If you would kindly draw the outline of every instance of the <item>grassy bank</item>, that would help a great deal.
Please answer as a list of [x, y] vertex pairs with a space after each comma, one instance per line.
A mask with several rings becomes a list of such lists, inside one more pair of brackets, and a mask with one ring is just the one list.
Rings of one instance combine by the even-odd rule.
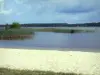
[[33, 70], [35, 71], [29, 70], [20, 70], [14, 69], [4, 68], [0, 68], [0, 75], [81, 75], [83, 74], [70, 73], [66, 73], [58, 72], [58, 73], [50, 71], [41, 71]]
[[60, 29], [54, 28], [44, 28], [38, 29], [26, 28], [22, 28], [20, 29], [16, 29], [2, 30], [0, 32], [0, 36], [5, 36], [18, 35], [25, 35], [32, 34], [34, 32], [50, 32], [63, 33], [74, 33], [87, 32], [94, 32], [91, 30], [83, 30], [79, 29], [81, 30], [77, 29], [79, 30], [75, 29], [62, 29], [58, 28]]
[[54, 28], [44, 28], [38, 29], [39, 28], [35, 29], [31, 29], [36, 32], [36, 31], [39, 32], [51, 32], [64, 33], [74, 33], [87, 32], [93, 32], [93, 30], [87, 30], [75, 29], [66, 29]]
[[6, 36], [19, 35], [29, 35], [33, 33], [33, 31], [32, 30], [20, 29], [10, 29], [8, 30], [4, 30], [0, 31], [0, 36]]

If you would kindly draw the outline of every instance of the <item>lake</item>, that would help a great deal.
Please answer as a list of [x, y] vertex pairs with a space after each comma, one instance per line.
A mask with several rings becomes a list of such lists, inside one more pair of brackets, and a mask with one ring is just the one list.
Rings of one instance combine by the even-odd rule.
[[46, 32], [35, 32], [35, 33], [32, 38], [33, 39], [19, 40], [0, 40], [0, 47], [3, 48], [49, 48], [47, 49], [52, 48], [58, 48], [56, 49], [61, 48], [61, 49], [70, 48], [79, 48], [86, 49], [84, 48], [88, 49], [86, 48], [92, 49], [96, 49], [94, 50], [100, 51], [100, 32], [86, 33], [76, 33], [72, 34], [68, 33], [62, 33]]

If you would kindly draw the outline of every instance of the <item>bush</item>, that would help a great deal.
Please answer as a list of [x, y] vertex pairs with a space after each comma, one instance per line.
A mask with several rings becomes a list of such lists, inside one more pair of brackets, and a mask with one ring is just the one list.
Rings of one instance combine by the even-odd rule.
[[21, 27], [19, 23], [17, 22], [13, 22], [11, 26], [10, 27], [10, 28], [19, 29]]

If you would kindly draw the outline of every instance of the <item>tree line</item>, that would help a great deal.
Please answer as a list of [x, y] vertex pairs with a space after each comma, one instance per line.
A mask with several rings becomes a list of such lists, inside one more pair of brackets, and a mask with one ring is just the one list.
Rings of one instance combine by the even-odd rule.
[[78, 24], [74, 24], [62, 23], [40, 23], [26, 24], [21, 24], [17, 22], [13, 22], [12, 24], [0, 25], [0, 27], [5, 27], [5, 29], [10, 28], [14, 28], [27, 27], [78, 27], [76, 26], [83, 27], [100, 27], [100, 22], [96, 23], [86, 23], [80, 24], [82, 23]]

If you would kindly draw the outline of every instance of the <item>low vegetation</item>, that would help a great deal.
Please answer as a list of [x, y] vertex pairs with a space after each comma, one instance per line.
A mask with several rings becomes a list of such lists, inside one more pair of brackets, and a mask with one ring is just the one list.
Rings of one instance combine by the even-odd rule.
[[17, 29], [21, 28], [21, 26], [18, 22], [13, 22], [11, 26], [9, 27], [13, 29]]
[[92, 31], [88, 30], [83, 31], [85, 30], [73, 29], [68, 29], [54, 28], [21, 28], [21, 25], [17, 22], [13, 22], [12, 25], [9, 26], [7, 23], [5, 26], [5, 30], [0, 30], [0, 38], [13, 36], [16, 35], [32, 35], [34, 31], [35, 32], [49, 32], [62, 33], [75, 33], [86, 32], [90, 32]]
[[75, 33], [88, 32], [94, 32], [91, 30], [81, 30], [77, 29], [79, 30], [75, 29], [66, 29], [54, 28], [42, 28], [40, 29], [33, 29], [33, 31], [37, 32], [35, 31], [40, 32], [50, 32], [63, 33]]
[[29, 35], [32, 35], [33, 33], [33, 31], [32, 30], [28, 30], [28, 31], [24, 29], [21, 29], [21, 25], [17, 22], [13, 22], [12, 25], [9, 26], [8, 24], [5, 25], [5, 29], [4, 30], [0, 30], [0, 38], [3, 38], [1, 39], [5, 38], [9, 37], [7, 38], [12, 37], [12, 38], [16, 36], [27, 35], [25, 36]]
[[0, 75], [81, 75], [83, 74], [70, 73], [63, 73], [61, 72], [57, 73], [50, 71], [41, 71], [33, 70], [35, 71], [29, 70], [19, 70], [6, 68], [0, 68]]
[[29, 35], [33, 34], [33, 31], [28, 31], [20, 29], [8, 29], [10, 30], [6, 30], [0, 31], [0, 35], [3, 36], [7, 36], [20, 35]]

